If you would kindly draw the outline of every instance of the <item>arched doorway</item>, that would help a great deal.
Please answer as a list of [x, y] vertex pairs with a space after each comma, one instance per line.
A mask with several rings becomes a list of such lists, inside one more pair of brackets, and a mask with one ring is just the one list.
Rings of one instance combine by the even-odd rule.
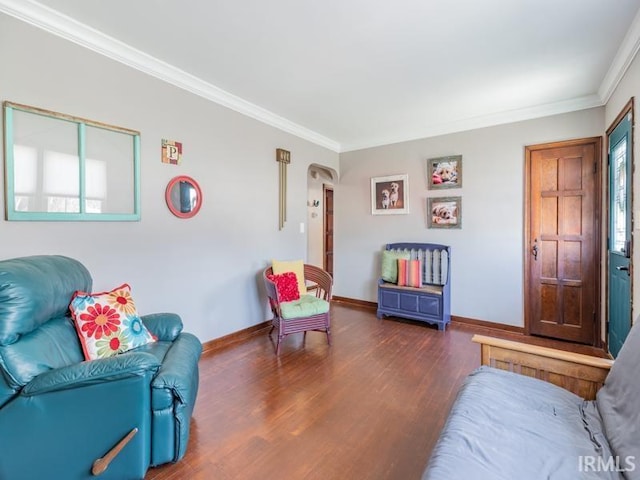
[[324, 269], [333, 275], [333, 229], [334, 207], [333, 196], [337, 175], [334, 170], [313, 163], [308, 170], [308, 195], [307, 204], [308, 208], [307, 221], [308, 228], [307, 245], [307, 262]]

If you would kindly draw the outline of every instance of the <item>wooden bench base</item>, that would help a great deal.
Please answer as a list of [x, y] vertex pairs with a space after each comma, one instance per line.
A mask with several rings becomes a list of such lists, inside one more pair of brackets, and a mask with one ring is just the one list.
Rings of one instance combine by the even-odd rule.
[[450, 307], [445, 302], [445, 298], [442, 287], [417, 288], [407, 287], [399, 287], [393, 284], [381, 283], [378, 288], [378, 300], [377, 317], [392, 316], [415, 320], [437, 325], [439, 330], [445, 330], [446, 325], [450, 323]]
[[481, 364], [537, 378], [554, 384], [572, 392], [587, 400], [594, 400], [599, 388], [603, 385], [610, 368], [614, 364], [612, 360], [511, 341], [478, 335], [474, 335], [472, 341], [481, 344]]

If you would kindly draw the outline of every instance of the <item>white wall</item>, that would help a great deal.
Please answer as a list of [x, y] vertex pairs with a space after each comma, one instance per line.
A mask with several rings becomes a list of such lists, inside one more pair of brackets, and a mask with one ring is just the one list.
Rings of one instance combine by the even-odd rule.
[[[396, 241], [429, 241], [447, 243], [453, 246], [453, 314], [514, 325], [523, 325], [523, 185], [524, 145], [601, 135], [626, 101], [640, 89], [640, 65], [635, 61], [606, 107], [569, 114], [352, 152], [340, 155], [226, 109], [0, 13], [0, 98], [139, 130], [142, 135], [142, 221], [132, 223], [20, 222], [0, 221], [0, 258], [37, 254], [65, 254], [79, 259], [91, 270], [98, 291], [129, 281], [141, 312], [174, 311], [182, 315], [187, 328], [206, 341], [266, 320], [257, 273], [273, 258], [307, 258], [307, 234], [299, 234], [299, 224], [308, 220], [308, 168], [312, 163], [341, 171], [335, 187], [335, 294], [375, 302], [379, 253], [385, 243]], [[436, 195], [463, 195], [463, 230], [430, 230], [426, 228], [425, 197], [437, 194], [426, 189], [425, 159], [451, 154], [463, 154], [463, 188]], [[410, 215], [371, 216], [370, 212], [370, 177], [408, 172], [410, 180]], [[166, 183], [176, 175], [190, 175], [199, 181], [204, 193], [204, 206], [197, 217], [185, 221], [172, 216], [163, 201]], [[276, 147], [290, 149], [288, 221], [284, 230], [278, 231]], [[184, 163], [178, 167], [160, 163], [161, 138], [184, 142]], [[634, 298], [639, 298], [640, 282], [634, 281]]]
[[[346, 153], [340, 155], [340, 182], [335, 191], [335, 294], [350, 298], [376, 302], [376, 282], [379, 275], [379, 254], [386, 243], [403, 241], [444, 243], [452, 246], [452, 315], [518, 326], [523, 325], [524, 146], [601, 135], [604, 131], [604, 108], [597, 108], [584, 111]], [[410, 215], [370, 215], [370, 177], [394, 174], [409, 174]], [[463, 185], [461, 189], [435, 191], [427, 190], [426, 159], [457, 154], [463, 157]], [[426, 197], [431, 196], [462, 196], [462, 230], [426, 229]]]
[[[142, 221], [130, 223], [30, 222], [0, 222], [0, 258], [39, 254], [63, 254], [77, 258], [88, 267], [94, 279], [94, 290], [105, 290], [129, 281], [140, 312], [173, 311], [182, 315], [186, 328], [206, 341], [267, 320], [264, 298], [260, 295], [258, 275], [271, 259], [306, 258], [307, 236], [299, 233], [299, 224], [307, 219], [307, 171], [311, 162], [338, 170], [338, 154], [229, 110], [0, 13], [0, 98], [141, 131], [141, 183]], [[164, 192], [168, 181], [176, 175], [190, 175], [200, 183], [205, 201], [198, 216], [184, 221], [173, 216], [165, 205]], [[278, 231], [278, 167], [274, 157], [276, 148], [290, 149], [288, 219], [284, 231]], [[184, 142], [184, 158], [180, 167], [160, 163], [162, 138]], [[4, 211], [4, 197], [0, 206]]]
[[[609, 127], [631, 98], [635, 96], [634, 114], [635, 118], [634, 139], [634, 148], [633, 155], [636, 166], [640, 157], [640, 139], [638, 135], [638, 125], [640, 112], [638, 108], [638, 100], [640, 96], [640, 58], [636, 56], [607, 103], [605, 109], [605, 130]], [[633, 204], [632, 208], [634, 228], [632, 239], [633, 264], [634, 264], [632, 283], [633, 312], [631, 318], [635, 320], [640, 313], [640, 262], [640, 245], [637, 237], [640, 230], [640, 204], [638, 200], [640, 193], [640, 177], [634, 170], [633, 177], [633, 187], [634, 193], [632, 197]], [[607, 149], [606, 138], [603, 147]]]

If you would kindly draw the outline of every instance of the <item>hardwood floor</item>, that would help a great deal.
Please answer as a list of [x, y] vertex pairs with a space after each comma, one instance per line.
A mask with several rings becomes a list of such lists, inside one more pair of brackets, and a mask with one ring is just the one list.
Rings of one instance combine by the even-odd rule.
[[453, 325], [444, 333], [426, 325], [396, 320], [377, 320], [374, 313], [366, 309], [332, 305], [333, 346], [328, 347], [325, 334], [310, 331], [303, 346], [303, 334], [291, 335], [285, 339], [280, 356], [275, 357], [273, 344], [264, 330], [240, 344], [221, 350], [207, 352], [200, 361], [200, 390], [191, 425], [191, 437], [186, 456], [179, 463], [150, 469], [146, 478], [156, 480], [199, 479], [233, 480], [248, 479], [323, 479], [389, 479], [408, 480], [420, 478], [460, 385], [466, 375], [479, 366], [479, 346], [469, 341], [474, 333], [487, 333], [486, 329], [465, 325]]

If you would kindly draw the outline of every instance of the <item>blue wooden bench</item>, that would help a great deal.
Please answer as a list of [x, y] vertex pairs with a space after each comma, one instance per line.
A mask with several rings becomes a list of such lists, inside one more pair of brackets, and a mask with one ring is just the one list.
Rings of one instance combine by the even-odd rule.
[[386, 245], [386, 250], [408, 251], [413, 259], [421, 259], [422, 267], [422, 287], [412, 287], [402, 286], [379, 279], [378, 284], [378, 300], [377, 317], [390, 316], [411, 319], [437, 325], [439, 330], [445, 330], [446, 325], [450, 323], [451, 314], [450, 303], [450, 270], [451, 250], [449, 246], [429, 243], [395, 243]]

